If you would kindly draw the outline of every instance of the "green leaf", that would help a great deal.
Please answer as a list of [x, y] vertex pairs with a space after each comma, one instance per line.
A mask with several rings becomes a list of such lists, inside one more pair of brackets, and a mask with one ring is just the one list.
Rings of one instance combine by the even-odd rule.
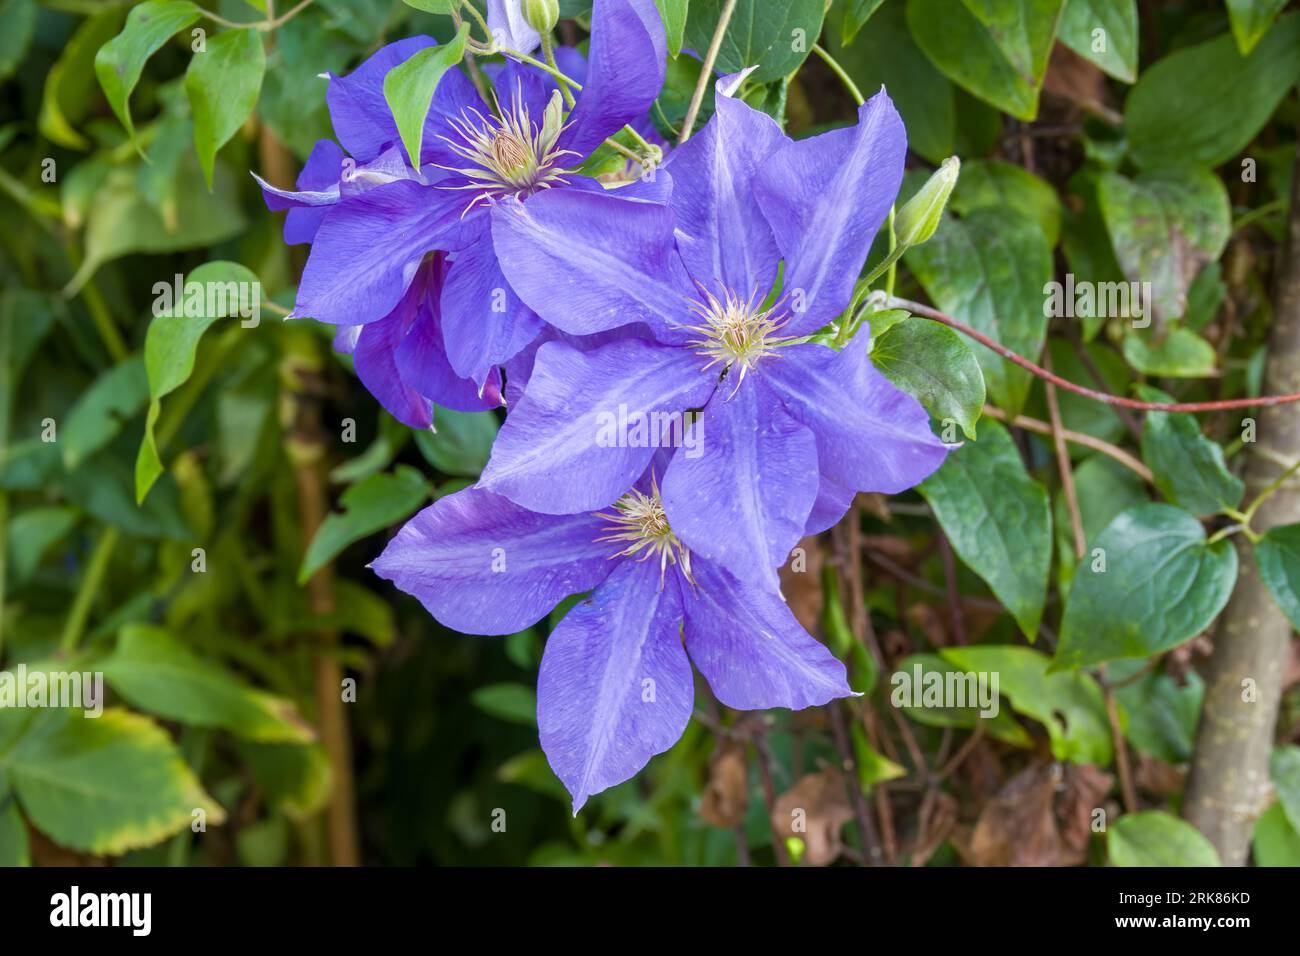
[[1107, 841], [1111, 865], [1124, 867], [1216, 867], [1221, 865], [1214, 847], [1194, 826], [1163, 811], [1145, 811], [1123, 815], [1109, 828]]
[[1217, 357], [1212, 345], [1196, 333], [1180, 325], [1172, 325], [1159, 340], [1149, 337], [1147, 333], [1131, 330], [1124, 336], [1123, 351], [1125, 358], [1132, 367], [1142, 374], [1157, 377], [1190, 378], [1208, 377], [1214, 374]]
[[497, 421], [491, 412], [461, 412], [439, 407], [435, 415], [434, 430], [416, 432], [416, 442], [419, 449], [429, 463], [445, 474], [475, 478], [480, 475], [489, 458], [498, 427]]
[[28, 509], [14, 516], [8, 524], [8, 551], [14, 582], [20, 584], [30, 578], [47, 550], [55, 543], [63, 539], [78, 521], [78, 513], [75, 509], [63, 506], [49, 506]]
[[976, 424], [981, 414], [985, 398], [984, 380], [977, 359], [967, 342], [953, 330], [939, 323], [923, 320], [913, 320], [894, 325], [878, 339], [873, 339], [871, 357], [874, 364], [893, 384], [917, 398], [937, 420], [955, 420], [969, 438], [976, 438]]
[[[1240, 504], [1244, 492], [1244, 483], [1227, 469], [1221, 447], [1202, 433], [1199, 421], [1190, 413], [1148, 412], [1142, 430], [1142, 457], [1153, 473], [1157, 487], [1170, 502], [1198, 516], [1217, 514]], [[1170, 402], [1172, 397], [1149, 386], [1141, 386], [1138, 395], [1147, 401]]]
[[[1043, 308], [1033, 306], [1043, 300], [1044, 287], [1052, 278], [1052, 256], [1038, 222], [1011, 209], [981, 208], [960, 219], [946, 216], [935, 236], [927, 244], [910, 249], [903, 258], [940, 309], [1022, 355], [1037, 356], [1041, 350], [1048, 323]], [[1019, 414], [1033, 381], [1031, 374], [982, 347], [976, 352], [991, 400], [1010, 415]]]
[[238, 742], [237, 750], [268, 802], [291, 819], [300, 821], [311, 818], [327, 805], [332, 791], [332, 770], [327, 752], [321, 744], [261, 743]]
[[1151, 282], [1151, 303], [1157, 318], [1178, 319], [1186, 313], [1188, 288], [1202, 267], [1222, 254], [1231, 232], [1231, 211], [1228, 193], [1221, 180], [1206, 170], [1183, 169], [1144, 173], [1131, 180], [1117, 173], [1105, 173], [1097, 184], [1100, 206], [1119, 264], [1130, 282]]
[[0, 867], [9, 868], [30, 866], [31, 862], [27, 834], [14, 795], [3, 788], [3, 776], [0, 774]]
[[321, 525], [306, 552], [298, 576], [298, 583], [303, 584], [319, 569], [350, 544], [407, 518], [427, 501], [430, 494], [429, 485], [418, 471], [410, 466], [399, 465], [394, 472], [374, 475], [350, 487], [340, 498], [341, 511], [330, 513]]
[[980, 98], [1019, 119], [1029, 121], [1037, 116], [1038, 99], [1062, 6], [1062, 0], [963, 0], [960, 4], [947, 0], [907, 0], [907, 18], [916, 42], [936, 66], [952, 80]]
[[205, 810], [209, 826], [224, 821], [224, 812], [205, 792], [165, 731], [148, 718], [117, 708], [107, 708], [97, 719], [84, 716], [80, 710], [52, 709], [41, 711], [15, 740], [0, 744], [0, 776], [6, 774], [31, 824], [66, 848], [101, 855], [119, 855], [129, 850], [153, 845], [190, 825], [195, 809]]
[[[1075, 490], [1086, 544], [1090, 545], [1121, 511], [1133, 505], [1149, 501], [1144, 482], [1130, 470], [1104, 455], [1097, 454], [1081, 462], [1073, 471]], [[1056, 532], [1059, 573], [1063, 596], [1073, 578], [1077, 562], [1068, 506], [1063, 493], [1058, 493], [1054, 502], [1054, 527]]]
[[1059, 28], [1059, 36], [1062, 42], [1076, 53], [1093, 63], [1109, 75], [1131, 85], [1137, 78], [1138, 56], [1138, 12], [1136, 0], [1068, 0]]
[[420, 11], [437, 14], [451, 14], [459, 5], [459, 0], [402, 0], [406, 5]]
[[838, 35], [840, 42], [844, 47], [850, 45], [866, 23], [882, 4], [884, 0], [846, 0], [842, 7], [843, 14]]
[[1201, 523], [1186, 512], [1167, 504], [1142, 504], [1123, 511], [1095, 541], [1093, 551], [1080, 566], [1073, 581], [1062, 622], [1060, 640], [1054, 667], [1061, 669], [1129, 657], [1145, 657], [1168, 650], [1199, 634], [1212, 622], [1227, 601], [1236, 582], [1237, 554], [1228, 540], [1208, 546]]
[[185, 88], [191, 107], [196, 148], [207, 185], [211, 191], [216, 153], [240, 128], [256, 106], [265, 70], [265, 56], [260, 32], [249, 29], [233, 29], [218, 34], [207, 41], [206, 51], [193, 53], [185, 78]]
[[656, 4], [665, 28], [669, 56], [676, 58], [682, 49], [686, 24], [691, 0], [656, 0]]
[[1253, 854], [1256, 865], [1262, 867], [1300, 867], [1300, 833], [1290, 823], [1281, 804], [1275, 802], [1256, 821], [1253, 838]]
[[1300, 832], [1300, 748], [1292, 744], [1275, 747], [1270, 756], [1270, 777], [1276, 788], [1279, 800], [1291, 824], [1296, 830]]
[[112, 108], [134, 142], [135, 132], [129, 106], [129, 98], [140, 78], [145, 62], [175, 34], [194, 23], [201, 16], [198, 7], [188, 0], [148, 0], [132, 8], [122, 31], [99, 50], [95, 57], [95, 72]]
[[215, 662], [201, 659], [164, 629], [136, 622], [122, 627], [115, 650], [99, 664], [108, 683], [134, 707], [165, 718], [196, 726], [221, 728], [245, 739], [263, 742], [308, 742], [315, 735], [289, 700], [254, 689]]
[[520, 683], [504, 682], [484, 686], [477, 689], [471, 694], [471, 699], [475, 706], [486, 713], [506, 721], [532, 726], [536, 724], [537, 703], [535, 691], [530, 687]]
[[[929, 654], [914, 654], [900, 660], [889, 680], [891, 705], [904, 710], [911, 719], [928, 726], [970, 728], [981, 726], [990, 737], [1021, 748], [1030, 748], [1034, 740], [1019, 723], [1004, 709], [999, 708], [993, 717], [983, 717], [978, 702], [960, 707], [925, 702], [924, 691], [931, 681], [941, 681], [946, 686], [949, 679], [947, 675], [962, 672], [961, 668], [940, 656]], [[906, 692], [910, 687], [911, 693], [910, 702]]]
[[[204, 333], [213, 323], [236, 312], [240, 295], [229, 295], [230, 283], [236, 283], [247, 289], [261, 289], [257, 277], [241, 264], [225, 261], [213, 261], [200, 266], [186, 277], [182, 288], [189, 289], [192, 282], [205, 290], [203, 313], [209, 303], [216, 306], [210, 314], [191, 315], [192, 309], [175, 302], [170, 313], [155, 315], [146, 334], [144, 357], [150, 400], [144, 436], [137, 456], [135, 478], [137, 502], [142, 502], [163, 470], [154, 429], [161, 411], [161, 399], [185, 383], [193, 372], [198, 344]], [[222, 297], [207, 294], [221, 290]]]
[[[808, 56], [821, 31], [824, 12], [824, 0], [785, 0], [779, 4], [767, 0], [738, 0], [719, 51], [715, 69], [723, 75], [741, 71], [751, 66], [759, 67], [748, 79], [754, 83], [768, 83], [793, 74]], [[691, 0], [683, 41], [685, 46], [702, 52], [708, 49], [726, 0]]]
[[1125, 122], [1131, 154], [1138, 165], [1147, 168], [1170, 166], [1214, 167], [1237, 156], [1265, 125], [1300, 74], [1300, 11], [1282, 17], [1247, 58], [1242, 56], [1232, 36], [1225, 33], [1212, 40], [1170, 53], [1145, 71], [1125, 102]]
[[1054, 759], [1105, 766], [1113, 757], [1113, 742], [1105, 703], [1100, 687], [1085, 673], [1048, 673], [1050, 657], [1025, 646], [987, 646], [952, 647], [942, 650], [943, 658], [965, 671], [997, 676], [999, 693], [1006, 696], [1016, 711], [1042, 723], [1048, 732]]
[[[838, 6], [832, 6], [829, 34], [830, 51], [864, 94], [886, 87], [905, 124], [909, 149], [937, 164], [955, 152], [956, 123], [953, 85], [927, 58], [913, 40], [907, 25], [903, 3], [892, 2], [880, 9], [872, 19], [870, 28], [858, 35], [852, 46], [840, 38], [850, 21], [850, 12]], [[842, 14], [839, 30], [835, 29], [835, 17]]]
[[81, 121], [98, 98], [93, 92], [97, 85], [92, 64], [97, 51], [118, 32], [126, 13], [125, 7], [111, 5], [82, 22], [63, 47], [46, 77], [38, 121], [39, 131], [53, 142], [71, 149], [85, 150], [90, 147], [89, 141], [76, 130], [73, 124]]
[[1255, 557], [1261, 576], [1277, 604], [1296, 628], [1300, 629], [1300, 523], [1270, 528], [1255, 546]]
[[1239, 51], [1244, 56], [1248, 56], [1270, 28], [1281, 11], [1286, 5], [1287, 0], [1226, 0], [1231, 28]]
[[162, 253], [211, 246], [239, 233], [245, 226], [233, 181], [224, 169], [217, 169], [212, 193], [183, 185], [198, 177], [197, 160], [191, 157], [181, 163], [176, 179], [174, 222], [170, 225], [139, 188], [138, 169], [128, 166], [115, 168], [104, 181], [88, 210], [85, 237], [85, 257], [80, 267], [64, 289], [65, 295], [74, 296], [103, 263], [131, 253]]
[[80, 396], [69, 412], [59, 435], [64, 467], [70, 471], [112, 440], [132, 417], [144, 407], [148, 400], [148, 385], [143, 361], [139, 355], [134, 355], [122, 363], [107, 370]]
[[17, 68], [25, 56], [34, 32], [37, 10], [35, 0], [0, 0], [0, 20], [6, 29], [0, 34], [0, 80], [8, 78]]
[[1036, 636], [1046, 598], [1051, 552], [1051, 518], [1046, 490], [1027, 473], [1016, 448], [1005, 428], [995, 421], [987, 421], [979, 441], [967, 443], [950, 453], [943, 466], [917, 488], [929, 503], [958, 556], [985, 581], [1012, 614], [1026, 637], [1032, 642]]
[[[1097, 174], [1089, 170], [1075, 174], [1069, 181], [1063, 217], [1062, 244], [1069, 270], [1074, 276], [1077, 285], [1086, 281], [1098, 292], [1119, 286], [1102, 286], [1101, 283], [1120, 283], [1124, 278], [1109, 238], [1097, 194]], [[1081, 316], [1083, 339], [1090, 343], [1106, 322], [1105, 309], [1097, 308], [1094, 295], [1094, 308], [1087, 314]]]
[[969, 161], [962, 166], [961, 175], [951, 199], [951, 205], [958, 214], [965, 215], [977, 209], [994, 207], [1009, 208], [1025, 214], [1039, 223], [1050, 248], [1055, 246], [1060, 233], [1061, 217], [1061, 204], [1053, 187], [1044, 180], [1019, 166], [998, 160], [976, 160]]
[[868, 790], [878, 783], [901, 778], [907, 775], [906, 769], [888, 758], [871, 746], [861, 722], [855, 721], [851, 724], [855, 760], [859, 780], [863, 788]]
[[1118, 684], [1115, 695], [1127, 719], [1126, 737], [1140, 751], [1172, 765], [1191, 761], [1204, 693], [1204, 683], [1193, 670], [1186, 675], [1186, 683], [1180, 686], [1169, 674], [1150, 672], [1131, 683], [1125, 683], [1147, 664], [1144, 660], [1116, 661], [1108, 667], [1108, 677]]
[[448, 43], [422, 49], [387, 73], [383, 85], [384, 95], [413, 166], [419, 168], [425, 122], [436, 87], [445, 73], [459, 63], [463, 57], [470, 24], [463, 21], [455, 38]]

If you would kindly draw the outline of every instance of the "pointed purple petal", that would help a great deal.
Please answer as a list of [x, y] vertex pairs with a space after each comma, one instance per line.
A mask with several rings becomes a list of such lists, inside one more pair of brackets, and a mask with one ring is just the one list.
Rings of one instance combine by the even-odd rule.
[[662, 497], [670, 526], [691, 551], [713, 560], [739, 578], [778, 589], [777, 570], [799, 540], [816, 493], [816, 446], [812, 432], [785, 413], [777, 400], [759, 387], [760, 383], [749, 380], [733, 393], [725, 381], [703, 410], [702, 419], [693, 428], [688, 442], [676, 452], [662, 482]]
[[901, 120], [885, 92], [880, 92], [860, 108], [857, 126], [832, 131], [787, 145], [771, 157], [757, 177], [757, 198], [776, 236], [786, 262], [783, 287], [797, 313], [787, 328], [791, 335], [807, 334], [825, 325], [846, 308], [876, 232], [887, 215], [900, 187], [907, 140]]
[[770, 362], [761, 373], [781, 397], [789, 414], [810, 427], [816, 437], [820, 472], [829, 479], [851, 490], [894, 494], [915, 486], [940, 466], [949, 448], [931, 431], [929, 415], [916, 399], [897, 388], [875, 369], [868, 356], [869, 336], [859, 333], [840, 353], [816, 343], [786, 347], [779, 360]]
[[379, 319], [391, 312], [408, 287], [424, 254], [437, 247], [442, 227], [456, 220], [460, 198], [450, 191], [421, 185], [412, 181], [398, 181], [379, 186], [329, 209], [317, 233], [299, 288], [294, 314], [333, 324], [363, 324]]
[[[400, 144], [400, 137], [383, 92], [383, 82], [388, 72], [425, 48], [436, 45], [430, 37], [417, 36], [392, 43], [380, 49], [345, 77], [331, 75], [326, 97], [337, 139], [358, 163], [367, 163], [389, 147]], [[446, 118], [458, 116], [464, 107], [483, 108], [482, 100], [467, 77], [454, 68], [445, 73], [436, 90], [425, 123], [421, 162], [441, 162], [452, 156], [439, 136], [453, 134]]]
[[743, 583], [707, 560], [692, 563], [696, 586], [683, 585], [686, 647], [694, 664], [707, 679], [717, 699], [726, 706], [744, 710], [784, 707], [796, 710], [852, 695], [844, 665], [803, 629], [781, 597], [762, 588]]
[[770, 117], [720, 91], [716, 95], [717, 110], [704, 129], [674, 151], [664, 167], [677, 179], [671, 202], [678, 221], [678, 246], [688, 271], [695, 280], [716, 291], [718, 282], [745, 297], [757, 292], [760, 301], [774, 283], [781, 254], [754, 187], [755, 176], [775, 150], [790, 142]]
[[673, 216], [666, 206], [571, 189], [555, 189], [531, 197], [525, 204], [509, 198], [492, 209], [492, 237], [504, 274], [521, 299], [551, 325], [574, 334], [588, 334], [640, 321], [663, 333], [690, 321], [687, 300], [692, 288], [673, 245]]
[[417, 277], [392, 313], [380, 320], [361, 327], [354, 349], [354, 367], [359, 379], [394, 418], [411, 428], [424, 429], [432, 424], [432, 411], [429, 400], [402, 378], [396, 358], [396, 353], [414, 322], [425, 298], [425, 282]]
[[641, 117], [647, 112], [663, 86], [666, 67], [666, 38], [655, 0], [596, 0], [592, 13], [591, 39], [586, 77], [575, 108], [570, 115], [570, 125], [559, 141], [559, 146], [586, 156], [625, 124]]
[[518, 298], [502, 273], [491, 238], [488, 217], [480, 217], [481, 231], [478, 241], [451, 255], [451, 265], [441, 296], [442, 331], [448, 359], [458, 376], [482, 383], [491, 369], [510, 359], [539, 335], [546, 324]]
[[496, 635], [509, 634], [535, 623], [566, 597], [589, 590], [605, 579], [615, 565], [609, 559], [610, 545], [594, 541], [605, 533], [603, 520], [588, 514], [558, 518], [531, 513], [483, 489], [468, 488], [439, 500], [407, 522], [371, 566], [377, 574], [418, 599], [439, 622], [460, 632]]
[[480, 411], [498, 407], [502, 404], [500, 373], [495, 367], [490, 372], [482, 390], [473, 381], [459, 377], [448, 363], [437, 313], [437, 286], [423, 299], [414, 324], [397, 350], [395, 357], [398, 371], [403, 380], [437, 405], [460, 411]]
[[671, 748], [686, 728], [693, 705], [694, 690], [690, 665], [680, 640], [681, 600], [675, 575], [670, 575], [662, 585], [658, 563], [623, 560], [606, 582], [573, 608], [547, 640], [538, 678], [538, 719], [540, 742], [552, 767], [572, 795], [575, 815], [591, 795], [629, 779], [647, 764], [650, 758]]
[[[714, 376], [700, 373], [698, 357], [686, 350], [665, 348], [639, 339], [611, 343], [584, 353], [560, 341], [547, 342], [538, 351], [526, 391], [498, 435], [480, 484], [538, 512], [561, 514], [595, 510], [610, 505], [640, 478], [655, 451], [649, 418], [653, 412], [675, 412], [703, 405], [714, 387]], [[638, 430], [637, 421], [648, 422]]]
[[804, 531], [805, 536], [820, 534], [837, 524], [849, 510], [856, 495], [855, 491], [845, 487], [821, 475], [815, 501], [808, 516]]

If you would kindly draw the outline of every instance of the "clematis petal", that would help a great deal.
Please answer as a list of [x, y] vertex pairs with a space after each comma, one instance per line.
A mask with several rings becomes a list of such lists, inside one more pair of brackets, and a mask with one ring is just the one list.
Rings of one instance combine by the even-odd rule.
[[786, 414], [778, 400], [753, 380], [733, 392], [725, 382], [705, 407], [683, 446], [677, 451], [662, 481], [662, 499], [670, 526], [691, 551], [718, 562], [737, 577], [778, 590], [777, 570], [801, 537], [816, 494], [817, 445], [810, 430]]
[[685, 350], [664, 348], [643, 340], [616, 341], [584, 353], [560, 341], [547, 342], [538, 350], [525, 393], [498, 434], [480, 485], [538, 512], [562, 514], [596, 510], [612, 504], [641, 476], [655, 451], [653, 412], [674, 412], [703, 405], [714, 387], [713, 377], [699, 372], [699, 358]]
[[338, 202], [341, 167], [346, 154], [333, 140], [319, 140], [315, 144], [296, 182], [298, 192], [277, 189], [253, 174], [262, 188], [267, 207], [272, 210], [289, 209], [284, 225], [284, 240], [289, 245], [311, 242], [324, 215], [322, 207]]
[[457, 219], [462, 200], [455, 192], [408, 181], [398, 181], [379, 186], [329, 209], [317, 233], [299, 287], [294, 314], [333, 324], [363, 324], [379, 319], [391, 312], [407, 289], [424, 254], [438, 246], [440, 232]]
[[468, 488], [439, 500], [408, 521], [370, 567], [380, 576], [418, 599], [439, 622], [461, 632], [498, 635], [513, 633], [536, 622], [564, 598], [589, 590], [604, 580], [612, 570], [609, 544], [594, 541], [605, 533], [601, 519], [588, 514], [560, 518], [531, 513], [481, 488]]
[[838, 353], [826, 346], [810, 343], [785, 348], [781, 360], [770, 363], [763, 371], [766, 379], [780, 396], [791, 415], [812, 429], [817, 441], [819, 467], [822, 475], [851, 490], [892, 494], [913, 487], [939, 467], [950, 449], [931, 432], [929, 415], [916, 399], [897, 388], [875, 369], [868, 356], [869, 335], [858, 334]]
[[696, 587], [682, 586], [685, 611], [684, 635], [690, 658], [708, 681], [717, 699], [725, 706], [745, 710], [781, 707], [797, 709], [824, 704], [833, 699], [854, 695], [847, 682], [845, 667], [828, 649], [806, 632], [777, 593], [737, 580], [710, 560], [692, 562]]
[[396, 357], [397, 351], [414, 323], [425, 296], [425, 281], [417, 277], [395, 309], [385, 318], [361, 327], [354, 349], [354, 365], [358, 378], [394, 418], [411, 428], [424, 429], [432, 424], [432, 410], [429, 400], [401, 376]]
[[458, 376], [447, 359], [437, 311], [438, 289], [436, 283], [422, 300], [414, 323], [396, 351], [395, 360], [400, 377], [422, 395], [441, 406], [461, 411], [480, 411], [498, 407], [502, 404], [500, 373], [496, 368], [492, 369], [481, 387], [472, 381]]
[[510, 359], [540, 334], [546, 324], [515, 293], [502, 273], [492, 242], [488, 217], [482, 215], [479, 239], [451, 256], [451, 265], [441, 295], [442, 333], [448, 360], [458, 376], [481, 384], [492, 369]]
[[673, 244], [673, 215], [666, 206], [583, 190], [557, 189], [537, 194], [524, 203], [507, 198], [492, 209], [492, 239], [506, 279], [524, 302], [550, 324], [572, 334], [588, 334], [642, 321], [664, 336], [691, 319], [686, 299], [692, 289]]
[[526, 20], [521, 8], [521, 0], [487, 0], [487, 22], [494, 39], [499, 45], [507, 47], [527, 55], [540, 46], [541, 40], [540, 34]]
[[591, 795], [627, 780], [645, 766], [651, 757], [672, 747], [686, 728], [693, 706], [694, 689], [690, 665], [680, 640], [681, 600], [675, 575], [661, 585], [658, 563], [625, 560], [591, 596], [577, 604], [548, 638], [541, 664], [538, 682], [538, 724], [541, 745], [551, 765], [572, 796], [575, 815]]
[[720, 79], [716, 99], [716, 112], [703, 129], [672, 153], [664, 167], [677, 183], [670, 201], [678, 222], [678, 247], [688, 271], [696, 281], [715, 291], [719, 281], [727, 288], [747, 296], [757, 292], [760, 301], [774, 283], [781, 254], [754, 187], [755, 176], [772, 153], [790, 141], [771, 118], [727, 94], [731, 84]]
[[[383, 82], [388, 72], [421, 50], [437, 44], [428, 36], [416, 36], [385, 45], [346, 76], [330, 75], [326, 98], [337, 140], [360, 165], [369, 162], [390, 146], [400, 145], [400, 137], [383, 92]], [[457, 70], [448, 70], [435, 91], [425, 124], [421, 159], [422, 163], [446, 161], [454, 157], [440, 137], [454, 133], [447, 123], [447, 118], [459, 116], [462, 109], [473, 107], [482, 110], [483, 104], [469, 79]]]
[[586, 157], [607, 137], [618, 131], [624, 124], [643, 117], [659, 94], [665, 80], [667, 47], [665, 33], [655, 0], [595, 0], [592, 13], [591, 39], [583, 88], [570, 115], [570, 125], [559, 141], [559, 146]]
[[805, 536], [820, 534], [837, 524], [844, 516], [852, 505], [856, 492], [823, 476], [819, 480], [817, 495], [807, 519], [804, 531]]
[[791, 335], [807, 334], [827, 324], [846, 308], [878, 227], [885, 219], [900, 187], [906, 148], [906, 135], [901, 119], [883, 90], [861, 107], [856, 125], [787, 144], [770, 157], [756, 179], [757, 199], [776, 236], [786, 264], [782, 286], [797, 310], [787, 329]]

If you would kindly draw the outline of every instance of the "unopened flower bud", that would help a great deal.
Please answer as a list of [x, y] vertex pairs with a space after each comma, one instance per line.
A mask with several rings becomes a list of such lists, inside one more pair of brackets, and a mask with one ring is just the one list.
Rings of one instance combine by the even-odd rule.
[[558, 0], [522, 0], [521, 7], [525, 18], [529, 25], [543, 35], [550, 33], [555, 27], [559, 18], [559, 5]]
[[945, 160], [919, 191], [905, 204], [896, 216], [895, 229], [899, 245], [904, 248], [921, 244], [930, 239], [938, 227], [942, 213], [958, 179], [960, 162], [955, 155]]

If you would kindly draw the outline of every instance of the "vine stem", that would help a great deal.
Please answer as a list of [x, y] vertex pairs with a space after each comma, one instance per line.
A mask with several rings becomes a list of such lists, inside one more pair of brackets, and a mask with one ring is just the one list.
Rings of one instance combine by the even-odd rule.
[[232, 29], [252, 29], [264, 32], [273, 30], [287, 22], [314, 2], [314, 0], [302, 0], [298, 4], [278, 18], [272, 18], [273, 5], [268, 4], [268, 18], [260, 21], [242, 22], [230, 20], [202, 7], [198, 8], [200, 14], [206, 18], [222, 26]]
[[1037, 376], [1061, 388], [1102, 403], [1146, 411], [1177, 412], [1201, 412], [1273, 406], [1300, 401], [1300, 393], [1273, 395], [1219, 401], [1162, 403], [1146, 401], [1119, 396], [1085, 387], [1061, 378], [969, 326], [938, 310], [918, 302], [887, 295], [884, 301], [885, 308], [901, 309], [944, 324], [969, 337]]
[[811, 50], [822, 59], [841, 81], [854, 99], [859, 107], [864, 105], [865, 99], [856, 84], [843, 68], [830, 53], [818, 44], [814, 43]]
[[686, 143], [692, 134], [694, 125], [725, 34], [737, 4], [737, 0], [726, 0], [706, 54], [683, 124], [678, 145]]
[[[1104, 454], [1133, 471], [1148, 484], [1154, 484], [1154, 475], [1145, 464], [1121, 448], [1090, 435], [1063, 428], [1059, 432], [1067, 442], [1084, 446]], [[1048, 436], [1052, 435], [1052, 427], [1049, 423], [1022, 415], [1009, 418], [1005, 413], [993, 406], [987, 405], [982, 410], [982, 415], [1005, 422], [1009, 425]]]
[[120, 536], [119, 528], [110, 526], [105, 529], [95, 547], [78, 588], [64, 628], [59, 647], [60, 653], [69, 654], [75, 649], [82, 636], [90, 609]]

